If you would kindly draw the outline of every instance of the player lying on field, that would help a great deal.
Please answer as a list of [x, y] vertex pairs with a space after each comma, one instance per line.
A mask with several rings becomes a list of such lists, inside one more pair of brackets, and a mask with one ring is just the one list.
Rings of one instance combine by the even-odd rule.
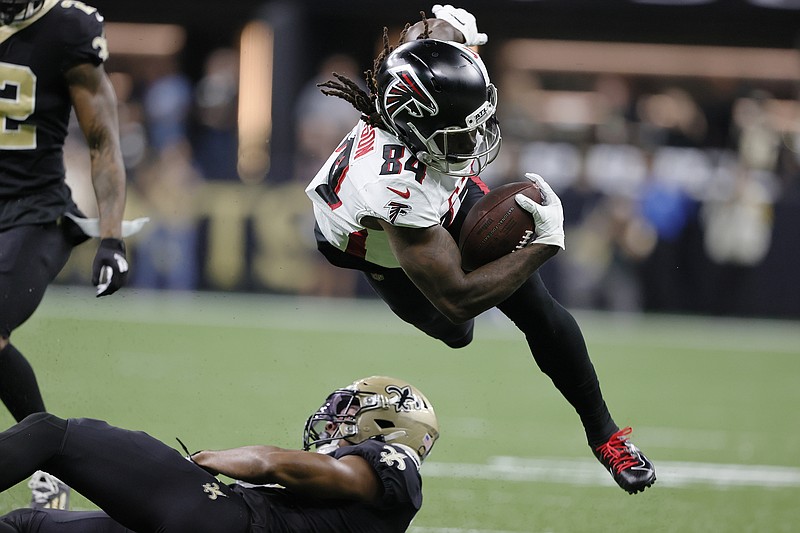
[[[284, 532], [376, 533], [404, 532], [422, 505], [420, 466], [438, 438], [438, 423], [432, 405], [418, 389], [403, 380], [373, 375], [356, 381], [346, 388], [335, 390], [305, 423], [302, 451], [268, 446], [249, 446], [219, 451], [200, 451], [187, 457], [144, 432], [126, 430], [92, 419], [61, 419], [46, 413], [33, 414], [0, 435], [0, 489], [6, 490], [41, 468], [57, 476], [97, 505], [103, 511], [70, 511], [43, 509], [18, 509], [0, 518], [0, 533], [81, 533], [164, 532], [207, 533]], [[227, 485], [215, 477], [219, 474], [241, 481]]]

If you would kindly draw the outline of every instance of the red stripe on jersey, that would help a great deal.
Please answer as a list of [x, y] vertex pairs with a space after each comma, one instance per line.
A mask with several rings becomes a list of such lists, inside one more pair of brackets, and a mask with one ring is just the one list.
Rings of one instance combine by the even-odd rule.
[[484, 194], [488, 193], [490, 190], [488, 186], [483, 182], [479, 176], [471, 176], [470, 178], [481, 190]]
[[462, 190], [462, 186], [458, 184], [448, 199], [448, 211], [441, 219], [441, 223], [444, 227], [448, 227], [452, 222], [455, 215], [455, 211], [454, 207], [455, 203], [455, 199], [457, 199], [460, 194]]
[[367, 229], [364, 229], [357, 232], [354, 232], [349, 235], [348, 242], [345, 252], [363, 259], [366, 255], [366, 240], [368, 233]]
[[[338, 193], [341, 188], [345, 178], [349, 170], [349, 165], [343, 167], [334, 187], [334, 193]], [[337, 160], [337, 164], [341, 165], [342, 161]], [[349, 153], [345, 156], [349, 158]], [[345, 159], [346, 162], [346, 157]]]

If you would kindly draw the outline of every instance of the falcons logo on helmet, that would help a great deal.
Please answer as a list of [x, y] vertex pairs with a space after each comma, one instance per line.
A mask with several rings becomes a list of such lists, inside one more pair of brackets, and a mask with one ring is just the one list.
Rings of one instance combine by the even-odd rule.
[[384, 97], [384, 107], [389, 115], [393, 117], [399, 112], [404, 110], [414, 117], [419, 118], [425, 115], [434, 116], [438, 114], [439, 106], [421, 82], [409, 65], [403, 65], [389, 71], [394, 78], [388, 85]]

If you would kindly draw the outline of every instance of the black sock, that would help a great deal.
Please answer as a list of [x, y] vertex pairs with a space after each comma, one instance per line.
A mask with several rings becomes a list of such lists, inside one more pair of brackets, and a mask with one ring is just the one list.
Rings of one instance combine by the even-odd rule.
[[0, 353], [0, 398], [17, 422], [29, 415], [36, 412], [45, 412], [45, 407], [33, 369], [25, 358], [10, 342]]

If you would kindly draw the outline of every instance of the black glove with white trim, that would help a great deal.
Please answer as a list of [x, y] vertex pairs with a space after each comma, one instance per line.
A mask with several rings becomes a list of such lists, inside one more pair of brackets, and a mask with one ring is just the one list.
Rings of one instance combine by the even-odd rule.
[[123, 240], [114, 238], [105, 238], [101, 240], [93, 262], [93, 271], [92, 282], [97, 288], [96, 296], [100, 297], [112, 294], [118, 290], [125, 284], [129, 267], [126, 257], [126, 248]]

